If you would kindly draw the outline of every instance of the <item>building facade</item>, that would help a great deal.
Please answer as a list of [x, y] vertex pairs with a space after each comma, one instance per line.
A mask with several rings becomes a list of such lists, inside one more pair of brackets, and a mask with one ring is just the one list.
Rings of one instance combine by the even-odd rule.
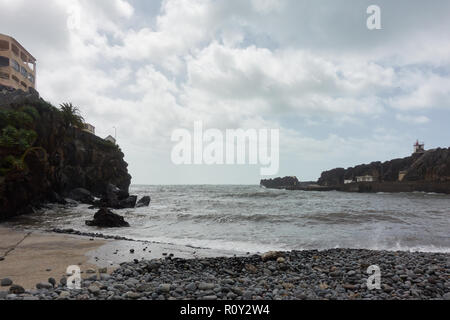
[[85, 123], [84, 126], [83, 131], [90, 133], [95, 135], [95, 127], [92, 125], [88, 123]]
[[103, 140], [105, 140], [114, 144], [116, 144], [116, 139], [110, 135]]
[[375, 180], [373, 176], [367, 175], [365, 176], [360, 176], [356, 178], [358, 183], [361, 182], [374, 182]]
[[36, 89], [36, 59], [18, 42], [14, 38], [1, 34], [0, 35], [0, 85], [1, 85], [16, 89], [20, 89], [26, 91], [30, 88]]

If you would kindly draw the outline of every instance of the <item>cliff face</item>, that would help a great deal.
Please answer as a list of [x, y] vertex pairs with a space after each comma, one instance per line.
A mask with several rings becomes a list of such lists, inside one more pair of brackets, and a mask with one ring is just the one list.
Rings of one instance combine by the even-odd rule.
[[260, 185], [266, 188], [273, 189], [282, 189], [299, 186], [300, 184], [299, 180], [295, 177], [286, 177], [282, 178], [277, 178], [273, 179], [261, 180]]
[[19, 91], [10, 91], [0, 87], [0, 220], [20, 214], [31, 212], [33, 207], [47, 201], [57, 201], [72, 190], [78, 188], [85, 188], [100, 197], [106, 194], [108, 185], [112, 184], [127, 193], [131, 180], [123, 154], [118, 147], [94, 135], [66, 125], [60, 111], [40, 98], [37, 92], [26, 93]]
[[399, 171], [405, 171], [405, 175], [402, 182], [430, 182], [437, 183], [450, 182], [450, 149], [441, 149], [437, 149], [428, 151], [423, 154], [415, 154], [407, 158], [391, 160], [383, 163], [379, 162], [375, 162], [365, 165], [361, 165], [347, 169], [339, 168], [323, 172], [318, 182], [321, 186], [336, 186], [343, 185], [345, 180], [356, 180], [356, 177], [368, 175], [373, 176], [376, 182], [399, 182]]

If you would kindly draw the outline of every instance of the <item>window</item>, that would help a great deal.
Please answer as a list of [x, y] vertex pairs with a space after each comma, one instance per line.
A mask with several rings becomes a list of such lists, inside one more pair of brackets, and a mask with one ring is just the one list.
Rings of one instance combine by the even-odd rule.
[[0, 72], [0, 79], [5, 79], [9, 80], [10, 76], [8, 73], [6, 73]]
[[12, 43], [11, 48], [12, 52], [17, 56], [19, 56], [19, 50], [17, 46], [13, 44]]
[[28, 80], [32, 83], [34, 84], [34, 76], [30, 74], [28, 74]]
[[5, 40], [0, 40], [0, 51], [8, 51], [9, 49], [9, 42]]
[[11, 65], [14, 70], [18, 72], [20, 72], [20, 68], [19, 64], [16, 60], [12, 59], [11, 61]]
[[27, 70], [23, 67], [20, 67], [20, 73], [21, 73], [23, 77], [27, 78], [28, 76]]
[[9, 63], [9, 58], [1, 56], [0, 57], [0, 67], [8, 67], [10, 62]]
[[27, 87], [26, 83], [22, 81], [22, 82], [19, 83], [26, 89]]
[[28, 58], [26, 54], [22, 52], [20, 54], [21, 59], [25, 62], [28, 62]]
[[20, 82], [18, 78], [14, 75], [13, 74], [11, 78], [18, 83]]

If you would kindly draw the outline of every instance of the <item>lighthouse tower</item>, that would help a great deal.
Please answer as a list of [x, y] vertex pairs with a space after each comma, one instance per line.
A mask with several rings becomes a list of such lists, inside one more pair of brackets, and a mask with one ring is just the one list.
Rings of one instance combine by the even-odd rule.
[[414, 145], [414, 154], [420, 154], [425, 153], [425, 147], [424, 149], [425, 144], [423, 143], [419, 143], [419, 141], [418, 139]]

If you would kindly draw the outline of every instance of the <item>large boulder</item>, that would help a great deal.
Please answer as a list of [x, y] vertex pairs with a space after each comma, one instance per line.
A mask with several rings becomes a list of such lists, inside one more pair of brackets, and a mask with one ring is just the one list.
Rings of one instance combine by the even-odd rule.
[[108, 184], [106, 190], [106, 198], [115, 198], [118, 200], [123, 200], [129, 197], [129, 195], [128, 191], [120, 189], [120, 188], [115, 185], [112, 184]]
[[85, 204], [93, 204], [95, 199], [91, 192], [85, 189], [81, 188], [76, 188], [78, 189], [74, 189], [68, 194], [68, 198]]
[[137, 200], [137, 196], [130, 196], [122, 200], [118, 200], [117, 197], [106, 197], [94, 202], [94, 207], [100, 208], [104, 207], [114, 209], [128, 209], [135, 208]]
[[100, 207], [104, 207], [116, 209], [134, 208], [136, 204], [137, 200], [137, 196], [130, 196], [128, 192], [121, 189], [114, 185], [110, 184], [107, 187], [105, 194], [100, 201], [94, 202], [94, 206]]
[[53, 191], [50, 191], [47, 197], [47, 200], [51, 203], [66, 205], [67, 203], [67, 201], [57, 193]]
[[129, 223], [125, 221], [123, 217], [119, 215], [115, 214], [107, 209], [108, 208], [101, 208], [94, 216], [94, 220], [90, 221], [86, 221], [86, 225], [104, 228], [130, 227]]
[[138, 196], [129, 196], [129, 197], [120, 201], [116, 209], [123, 209], [134, 208], [136, 207], [137, 197]]
[[151, 197], [149, 196], [145, 196], [139, 200], [136, 206], [138, 208], [143, 207], [147, 207], [149, 206], [151, 201]]

